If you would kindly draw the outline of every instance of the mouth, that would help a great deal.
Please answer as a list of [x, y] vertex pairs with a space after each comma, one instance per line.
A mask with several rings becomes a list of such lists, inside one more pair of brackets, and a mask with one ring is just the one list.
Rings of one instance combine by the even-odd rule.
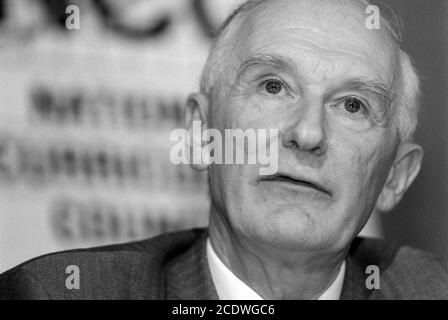
[[276, 182], [287, 183], [311, 189], [320, 192], [324, 193], [331, 197], [332, 193], [325, 187], [319, 183], [305, 178], [292, 176], [292, 175], [280, 173], [262, 177], [261, 180], [264, 181], [271, 181]]

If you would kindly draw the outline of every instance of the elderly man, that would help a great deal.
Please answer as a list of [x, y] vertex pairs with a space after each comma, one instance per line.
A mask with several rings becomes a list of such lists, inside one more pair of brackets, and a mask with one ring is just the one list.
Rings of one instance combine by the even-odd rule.
[[[344, 0], [259, 0], [246, 2], [229, 17], [222, 27], [204, 69], [200, 92], [189, 97], [186, 110], [187, 127], [191, 129], [194, 121], [200, 121], [203, 128], [214, 128], [222, 132], [226, 129], [278, 129], [278, 170], [273, 175], [260, 175], [259, 164], [195, 164], [196, 169], [207, 169], [209, 173], [211, 207], [209, 228], [170, 234], [136, 243], [60, 253], [39, 258], [8, 271], [0, 279], [0, 298], [48, 298], [71, 299], [96, 298], [193, 299], [365, 299], [448, 298], [448, 265], [442, 261], [410, 248], [387, 247], [380, 241], [356, 238], [374, 210], [389, 211], [398, 203], [419, 172], [423, 150], [412, 141], [417, 119], [419, 81], [408, 56], [400, 47], [399, 36], [388, 21], [382, 18], [379, 29], [366, 27], [366, 1]], [[71, 291], [66, 287], [68, 265], [76, 265], [81, 279], [79, 287]]]

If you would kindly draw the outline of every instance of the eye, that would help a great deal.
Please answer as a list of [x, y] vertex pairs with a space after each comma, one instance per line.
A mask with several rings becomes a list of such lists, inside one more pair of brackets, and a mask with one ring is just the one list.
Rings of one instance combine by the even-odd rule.
[[266, 92], [272, 95], [276, 95], [280, 93], [281, 92], [283, 88], [283, 84], [280, 81], [276, 80], [269, 80], [265, 82], [265, 88]]
[[360, 111], [364, 111], [365, 106], [364, 105], [361, 101], [355, 98], [349, 98], [344, 101], [344, 109], [348, 112], [354, 114], [359, 112]]

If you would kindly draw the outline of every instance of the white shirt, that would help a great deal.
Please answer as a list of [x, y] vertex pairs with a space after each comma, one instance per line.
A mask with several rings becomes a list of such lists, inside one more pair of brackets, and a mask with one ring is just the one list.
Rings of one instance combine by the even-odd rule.
[[[211, 244], [209, 239], [207, 239], [207, 259], [213, 282], [216, 288], [220, 300], [263, 300], [263, 298], [240, 279], [223, 263], [216, 253]], [[318, 299], [319, 300], [339, 300], [345, 275], [345, 260], [341, 265], [338, 275], [332, 283]]]

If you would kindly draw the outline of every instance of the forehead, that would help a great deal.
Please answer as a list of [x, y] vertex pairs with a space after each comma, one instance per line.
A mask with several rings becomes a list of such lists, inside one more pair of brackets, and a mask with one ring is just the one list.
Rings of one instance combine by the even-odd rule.
[[348, 1], [335, 0], [329, 1], [317, 0], [276, 0], [267, 2], [248, 12], [236, 35], [236, 47], [237, 63], [241, 63], [251, 57], [266, 54], [282, 56], [294, 63], [302, 76], [312, 82], [323, 82], [331, 79], [363, 77], [371, 78], [391, 86], [395, 78], [398, 55], [395, 44], [385, 31], [366, 28], [365, 22], [368, 16], [363, 8]]

